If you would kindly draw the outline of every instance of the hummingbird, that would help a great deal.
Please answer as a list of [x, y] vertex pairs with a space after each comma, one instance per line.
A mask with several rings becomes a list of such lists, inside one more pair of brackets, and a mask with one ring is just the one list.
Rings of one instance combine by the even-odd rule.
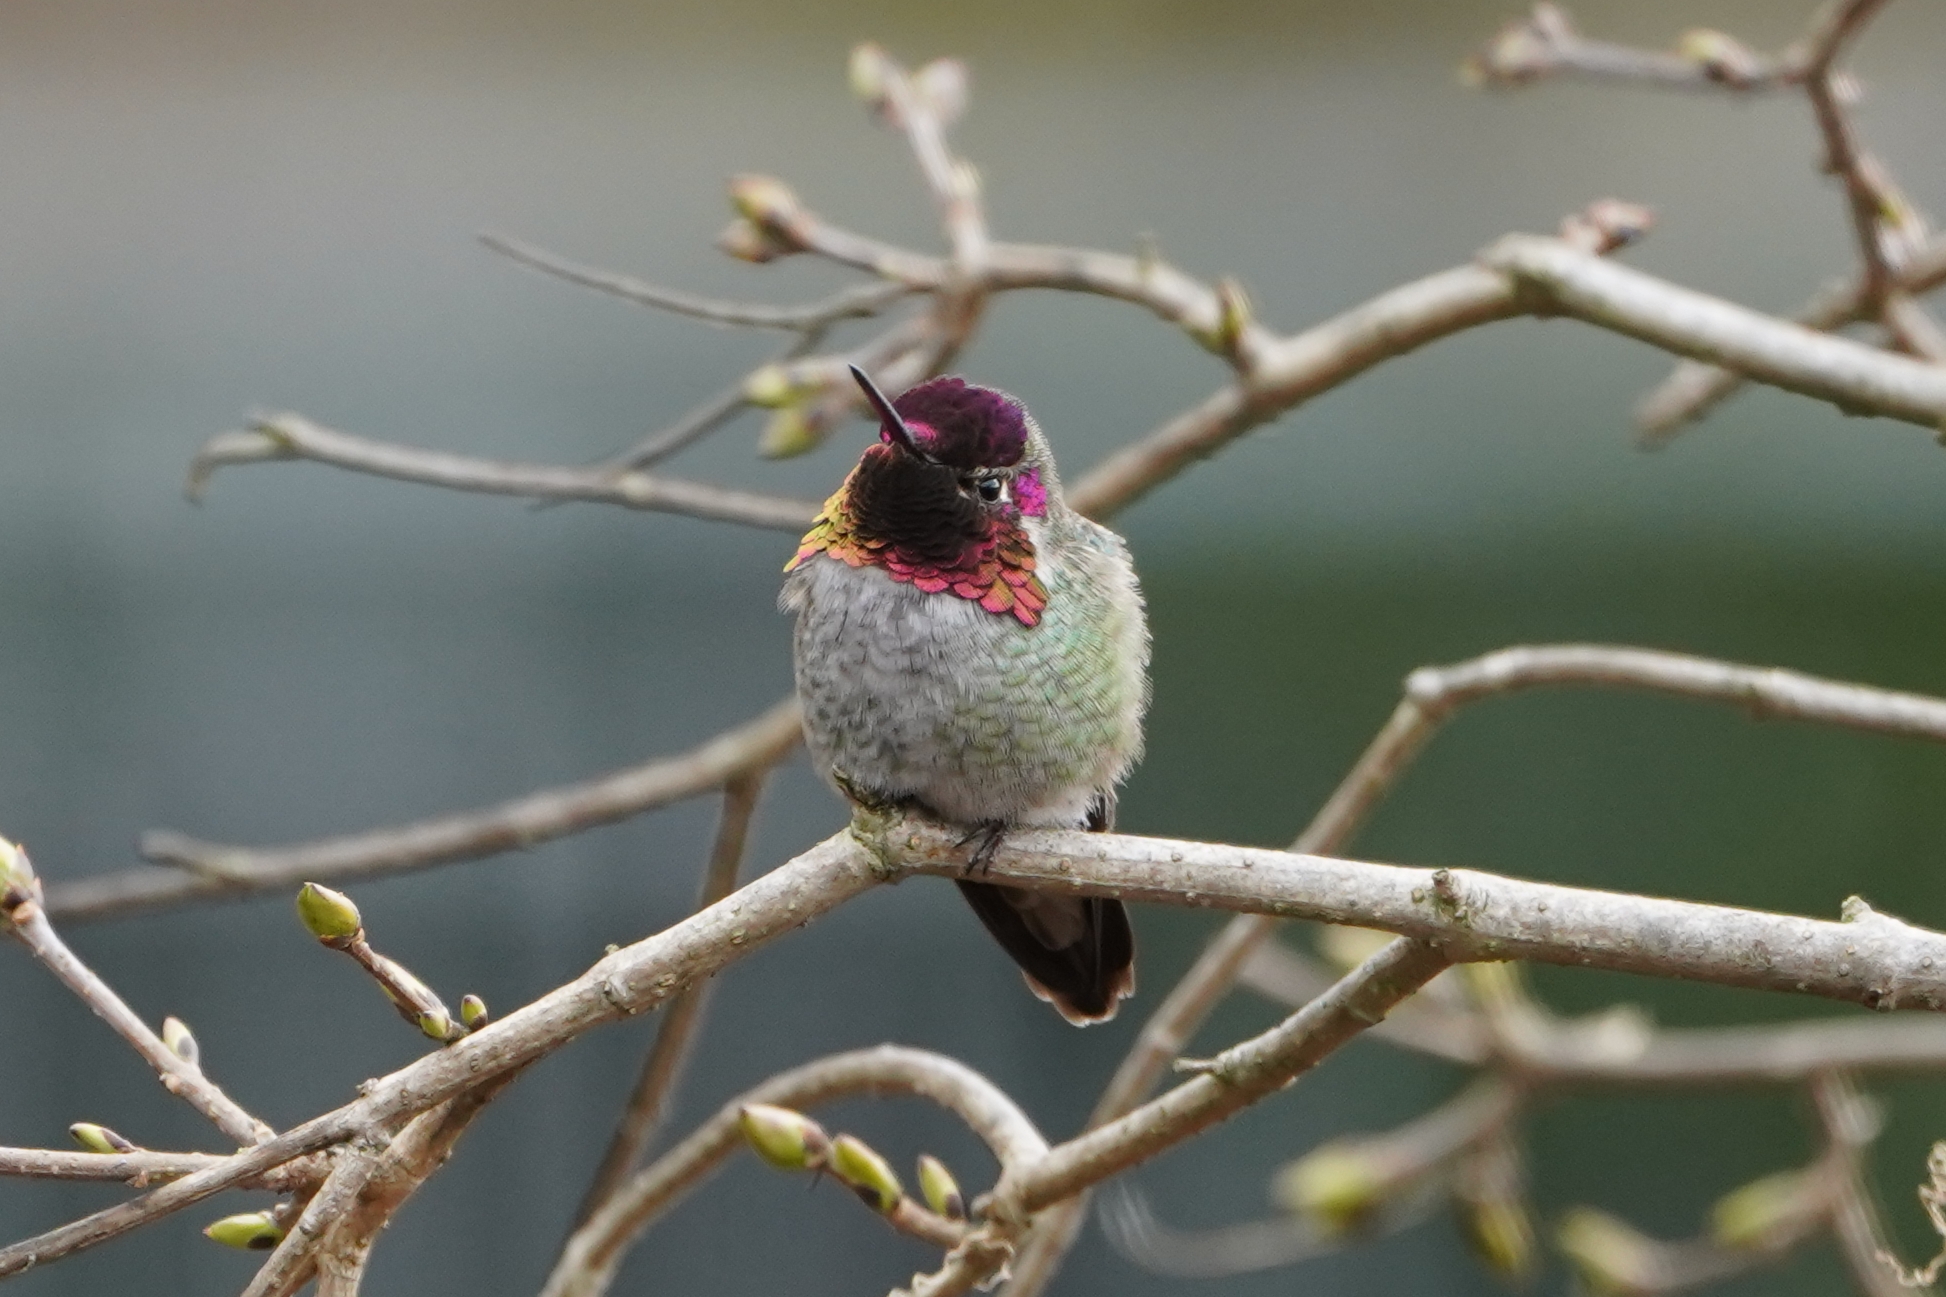
[[822, 510], [787, 567], [780, 605], [795, 615], [794, 662], [807, 746], [818, 770], [849, 799], [866, 805], [907, 807], [969, 832], [962, 844], [980, 841], [957, 885], [987, 930], [1021, 968], [1029, 988], [1077, 1026], [1107, 1020], [1134, 989], [1133, 937], [1125, 907], [1114, 899], [1052, 895], [978, 880], [1005, 832], [1017, 828], [1113, 829], [1117, 787], [1141, 754], [1149, 644], [1143, 601], [1125, 542], [1066, 505], [1047, 440], [1020, 400], [953, 376], [930, 379], [889, 401], [855, 364], [850, 370], [879, 419], [879, 435]]

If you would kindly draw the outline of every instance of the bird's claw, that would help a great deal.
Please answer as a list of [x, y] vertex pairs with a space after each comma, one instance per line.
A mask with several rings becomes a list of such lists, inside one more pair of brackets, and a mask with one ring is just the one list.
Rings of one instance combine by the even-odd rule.
[[979, 826], [962, 838], [957, 845], [963, 847], [978, 840], [978, 844], [962, 871], [962, 876], [989, 873], [993, 859], [1006, 832], [1005, 824], [991, 823]]

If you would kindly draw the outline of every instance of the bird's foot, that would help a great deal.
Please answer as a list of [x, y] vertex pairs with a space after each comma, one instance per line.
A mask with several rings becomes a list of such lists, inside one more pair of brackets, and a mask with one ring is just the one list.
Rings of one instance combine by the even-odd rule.
[[846, 772], [834, 768], [830, 773], [830, 778], [848, 800], [865, 810], [878, 814], [887, 815], [907, 809], [905, 799], [891, 797], [858, 784]]
[[977, 841], [978, 845], [972, 853], [962, 871], [962, 876], [989, 873], [992, 861], [1009, 826], [998, 822], [990, 822], [978, 826], [959, 841], [958, 846], [964, 847]]

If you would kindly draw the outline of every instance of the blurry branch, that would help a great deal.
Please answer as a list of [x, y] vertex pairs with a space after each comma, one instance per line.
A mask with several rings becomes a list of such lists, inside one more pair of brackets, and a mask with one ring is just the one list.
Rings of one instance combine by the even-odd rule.
[[[1927, 1161], [1928, 1181], [1919, 1187], [1917, 1195], [1936, 1235], [1946, 1241], [1946, 1141], [1936, 1141], [1931, 1147]], [[1929, 1287], [1935, 1282], [1946, 1263], [1946, 1243], [1942, 1243], [1941, 1249], [1926, 1263], [1915, 1270], [1908, 1270], [1889, 1249], [1878, 1253], [1878, 1261], [1898, 1276], [1901, 1286], [1907, 1288]]]
[[543, 1290], [544, 1297], [592, 1297], [605, 1291], [629, 1244], [658, 1216], [669, 1209], [745, 1143], [738, 1117], [745, 1106], [757, 1103], [798, 1109], [853, 1095], [907, 1094], [927, 1099], [960, 1117], [990, 1148], [1003, 1168], [1040, 1157], [1048, 1149], [1043, 1137], [1006, 1094], [959, 1061], [922, 1050], [884, 1044], [875, 1048], [834, 1055], [778, 1074], [723, 1106], [709, 1121], [623, 1185], [572, 1235]]
[[1489, 1075], [1430, 1112], [1386, 1134], [1335, 1139], [1280, 1171], [1273, 1191], [1286, 1213], [1276, 1217], [1199, 1231], [1178, 1231], [1162, 1224], [1136, 1189], [1126, 1188], [1103, 1203], [1102, 1222], [1116, 1246], [1145, 1268], [1174, 1277], [1217, 1278], [1285, 1266], [1409, 1227], [1423, 1219], [1440, 1198], [1441, 1182], [1465, 1153], [1494, 1138], [1519, 1111], [1523, 1094], [1499, 1077]]
[[1886, 1243], [1865, 1177], [1864, 1156], [1883, 1125], [1878, 1105], [1858, 1094], [1843, 1073], [1825, 1072], [1812, 1079], [1811, 1092], [1827, 1144], [1831, 1228], [1854, 1281], [1865, 1297], [1903, 1297], [1907, 1290], [1894, 1267], [1885, 1266]]
[[33, 956], [154, 1068], [164, 1088], [185, 1100], [235, 1143], [244, 1146], [258, 1144], [274, 1135], [273, 1129], [244, 1110], [203, 1074], [199, 1065], [171, 1048], [119, 996], [72, 951], [54, 929], [41, 902], [41, 887], [24, 850], [0, 839], [0, 923], [29, 949]]
[[[609, 1145], [576, 1212], [574, 1225], [584, 1224], [615, 1193], [640, 1160], [666, 1116], [669, 1102], [699, 1031], [714, 983], [704, 980], [679, 993], [664, 1009], [661, 1023]], [[734, 775], [725, 785], [720, 819], [700, 891], [698, 910], [715, 903], [735, 890], [736, 878], [745, 854], [749, 829], [763, 785], [764, 771], [755, 770]]]
[[[1516, 1075], [1528, 1091], [1550, 1087], [1793, 1084], [1827, 1071], [1884, 1072], [1937, 1072], [1946, 1069], [1946, 1020], [1929, 1016], [1801, 1021], [1781, 1024], [1685, 1028], [1659, 1027], [1627, 1006], [1564, 1020], [1542, 1011], [1518, 1033], [1496, 1037], [1478, 1011], [1446, 1003], [1436, 1007], [1413, 1001], [1401, 1007], [1373, 1032], [1391, 1044], [1462, 1066], [1495, 1065]], [[1242, 985], [1283, 1006], [1301, 1005], [1330, 984], [1332, 972], [1315, 960], [1272, 941], [1253, 950], [1238, 979]]]
[[815, 504], [632, 471], [619, 474], [600, 470], [500, 462], [419, 449], [350, 435], [318, 425], [292, 413], [258, 417], [247, 430], [222, 433], [205, 443], [191, 464], [187, 488], [191, 499], [199, 499], [215, 471], [223, 466], [283, 460], [307, 460], [353, 471], [458, 490], [548, 500], [591, 501], [796, 533], [808, 526], [816, 511]]
[[[1447, 667], [1423, 667], [1410, 675], [1397, 708], [1292, 847], [1298, 853], [1335, 853], [1347, 845], [1434, 735], [1457, 711], [1481, 699], [1537, 687], [1586, 686], [1642, 689], [1737, 705], [1760, 717], [1776, 716], [1946, 741], [1946, 700], [1834, 682], [1783, 670], [1751, 667], [1658, 651], [1587, 645], [1517, 646]], [[1092, 1111], [1091, 1126], [1114, 1119], [1140, 1102], [1247, 968], [1264, 966], [1275, 919], [1254, 913], [1230, 920], [1152, 1015]], [[1894, 1024], [1834, 1023], [1830, 1034], [1808, 1042], [1788, 1028], [1745, 1045], [1730, 1037], [1721, 1056], [1702, 1043], [1703, 1059], [1683, 1052], [1644, 1053], [1633, 1062], [1644, 1071], [1658, 1066], [1788, 1067], [1796, 1049], [1852, 1050], [1908, 1059], [1913, 1067], [1930, 1061], [1929, 1049], [1946, 1046], [1946, 1025], [1927, 1020]], [[1008, 1297], [1033, 1297], [1051, 1277], [1084, 1221], [1085, 1202], [1058, 1205], [1043, 1216], [1015, 1264]], [[1484, 1024], [1455, 1012], [1417, 1013], [1410, 1002], [1400, 1016], [1379, 1028], [1461, 1062], [1482, 1061], [1494, 1045]], [[1285, 978], [1285, 1003], [1302, 1004], [1324, 988], [1316, 979], [1294, 989]], [[1569, 1069], [1573, 1059], [1557, 1057], [1547, 1061], [1557, 1070]], [[1603, 1057], [1604, 1066], [1618, 1066], [1621, 1059]]]
[[582, 265], [523, 241], [490, 232], [478, 236], [484, 246], [534, 270], [642, 305], [720, 325], [806, 332], [847, 320], [871, 318], [916, 289], [900, 282], [882, 282], [851, 286], [817, 302], [801, 306], [735, 303], [696, 295]]
[[681, 755], [652, 761], [579, 784], [537, 792], [493, 807], [394, 828], [276, 848], [247, 848], [206, 843], [162, 831], [144, 835], [142, 850], [150, 859], [179, 867], [180, 873], [144, 868], [71, 881], [52, 888], [48, 909], [63, 918], [84, 919], [118, 916], [189, 900], [243, 895], [292, 887], [310, 879], [336, 881], [383, 876], [455, 860], [519, 849], [711, 791], [742, 773], [772, 766], [797, 745], [801, 731], [794, 697]]

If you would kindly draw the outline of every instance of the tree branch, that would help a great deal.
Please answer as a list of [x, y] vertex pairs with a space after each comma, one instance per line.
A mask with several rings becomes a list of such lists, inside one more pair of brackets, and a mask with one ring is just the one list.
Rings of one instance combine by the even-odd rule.
[[491, 232], [478, 235], [482, 245], [524, 266], [571, 283], [639, 304], [720, 325], [802, 331], [818, 329], [846, 320], [871, 318], [916, 289], [897, 282], [878, 282], [848, 287], [816, 302], [798, 306], [734, 303], [662, 287], [642, 280], [585, 266], [523, 241]]
[[191, 499], [199, 499], [215, 471], [223, 466], [282, 460], [307, 460], [344, 469], [455, 490], [547, 500], [573, 500], [613, 504], [640, 510], [672, 513], [800, 534], [816, 514], [816, 504], [642, 473], [500, 462], [419, 449], [363, 438], [326, 428], [295, 414], [276, 414], [253, 419], [249, 430], [223, 433], [206, 442], [191, 464], [187, 489]]
[[[274, 1135], [273, 1129], [247, 1112], [202, 1073], [200, 1066], [173, 1051], [111, 988], [69, 948], [54, 929], [33, 888], [21, 889], [7, 884], [8, 871], [0, 867], [0, 916], [39, 962], [130, 1045], [156, 1071], [164, 1088], [185, 1100], [236, 1144], [246, 1146], [260, 1143]], [[0, 843], [0, 850], [12, 854], [25, 867], [25, 854], [8, 843]]]
[[928, 1099], [958, 1116], [986, 1143], [1004, 1168], [1038, 1158], [1048, 1149], [1044, 1138], [1003, 1092], [959, 1061], [922, 1050], [888, 1045], [828, 1057], [777, 1075], [726, 1104], [706, 1124], [630, 1180], [574, 1233], [543, 1290], [543, 1297], [596, 1297], [606, 1291], [628, 1245], [656, 1216], [673, 1205], [744, 1142], [737, 1119], [742, 1106], [758, 1103], [800, 1108], [855, 1094], [908, 1094]]
[[794, 697], [676, 757], [663, 758], [574, 785], [540, 791], [491, 807], [398, 827], [275, 848], [249, 848], [206, 843], [164, 831], [144, 835], [141, 851], [152, 859], [180, 867], [182, 874], [146, 868], [69, 881], [50, 888], [49, 911], [64, 918], [80, 920], [122, 916], [189, 900], [243, 895], [288, 888], [309, 880], [330, 881], [377, 877], [530, 846], [705, 793], [746, 771], [768, 767], [790, 753], [802, 736]]
[[[671, 999], [608, 1147], [577, 1210], [573, 1225], [583, 1225], [619, 1188], [641, 1158], [667, 1115], [667, 1106], [701, 1026], [714, 982], [703, 980]], [[763, 776], [760, 771], [734, 776], [726, 783], [718, 829], [701, 887], [698, 910], [713, 904], [733, 892], [745, 852], [748, 832], [762, 788]]]

